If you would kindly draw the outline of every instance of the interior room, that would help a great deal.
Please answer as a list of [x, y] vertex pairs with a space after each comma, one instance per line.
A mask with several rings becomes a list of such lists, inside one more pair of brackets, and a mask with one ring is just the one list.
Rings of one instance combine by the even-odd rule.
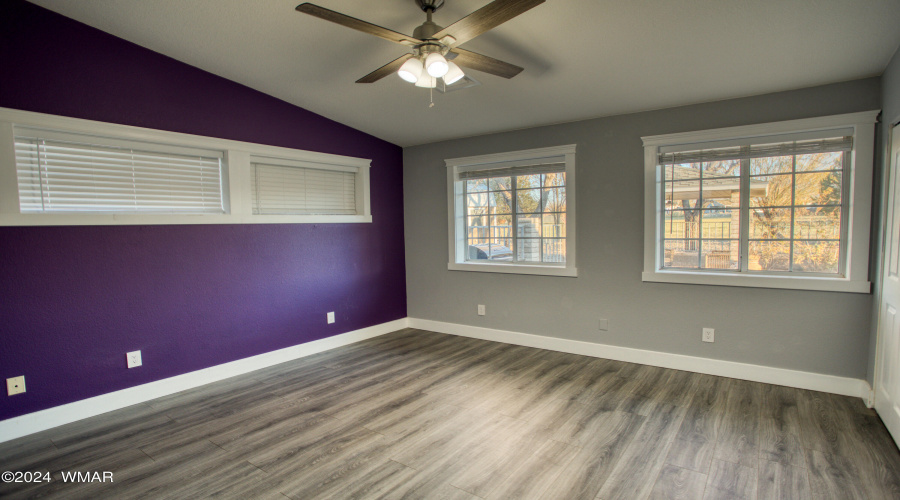
[[900, 40], [900, 3], [890, 0], [572, 2], [532, 0], [243, 1], [239, 0], [6, 0], [0, 4], [0, 304], [0, 374], [8, 390], [0, 399], [0, 498], [44, 498], [741, 499], [900, 498]]

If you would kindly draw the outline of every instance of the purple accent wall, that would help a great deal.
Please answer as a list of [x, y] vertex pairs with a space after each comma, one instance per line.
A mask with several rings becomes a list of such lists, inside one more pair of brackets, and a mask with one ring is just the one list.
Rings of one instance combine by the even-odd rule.
[[[25, 374], [27, 393], [12, 397], [0, 396], [0, 420], [400, 318], [406, 316], [401, 148], [293, 105], [141, 47], [24, 1], [5, 0], [0, 5], [0, 106], [60, 115], [372, 159], [371, 188], [373, 224], [352, 224], [29, 227], [0, 227], [0, 379]], [[144, 367], [128, 370], [125, 366], [125, 352], [142, 349]], [[337, 322], [327, 326], [324, 314], [336, 310]]]

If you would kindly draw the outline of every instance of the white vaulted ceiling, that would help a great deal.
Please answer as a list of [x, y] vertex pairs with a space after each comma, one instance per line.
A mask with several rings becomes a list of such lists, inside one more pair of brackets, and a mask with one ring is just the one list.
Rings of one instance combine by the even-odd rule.
[[[403, 54], [405, 47], [294, 11], [299, 0], [81, 0], [31, 0], [37, 4], [117, 36], [403, 146], [541, 125], [792, 89], [880, 75], [900, 42], [900, 0], [617, 0], [550, 0], [462, 46], [526, 68], [510, 80], [469, 70], [483, 85], [447, 94], [434, 93], [435, 107], [428, 108], [429, 90], [417, 88], [392, 75], [374, 84], [355, 84], [355, 80]], [[412, 0], [314, 0], [317, 4], [409, 35], [425, 18]], [[449, 0], [433, 17], [443, 27], [487, 4], [489, 0]]]

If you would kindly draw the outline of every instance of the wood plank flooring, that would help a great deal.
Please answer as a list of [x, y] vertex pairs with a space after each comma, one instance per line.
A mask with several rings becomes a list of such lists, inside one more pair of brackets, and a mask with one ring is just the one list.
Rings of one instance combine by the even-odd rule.
[[[853, 398], [408, 329], [74, 423], [0, 445], [0, 470], [51, 472], [50, 483], [0, 483], [0, 498], [247, 498], [529, 499], [789, 499], [900, 498], [900, 454], [877, 415]], [[60, 471], [112, 471], [113, 483], [64, 483]]]

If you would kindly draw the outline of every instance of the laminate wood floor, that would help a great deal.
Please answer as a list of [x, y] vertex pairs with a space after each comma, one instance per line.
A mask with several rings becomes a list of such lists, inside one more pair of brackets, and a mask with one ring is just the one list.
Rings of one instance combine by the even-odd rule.
[[[0, 445], [0, 471], [50, 471], [51, 483], [0, 483], [0, 498], [284, 498], [587, 499], [641, 499], [900, 498], [900, 454], [877, 415], [855, 398], [561, 353], [408, 329], [74, 423]], [[60, 471], [112, 471], [113, 483], [66, 483]]]

